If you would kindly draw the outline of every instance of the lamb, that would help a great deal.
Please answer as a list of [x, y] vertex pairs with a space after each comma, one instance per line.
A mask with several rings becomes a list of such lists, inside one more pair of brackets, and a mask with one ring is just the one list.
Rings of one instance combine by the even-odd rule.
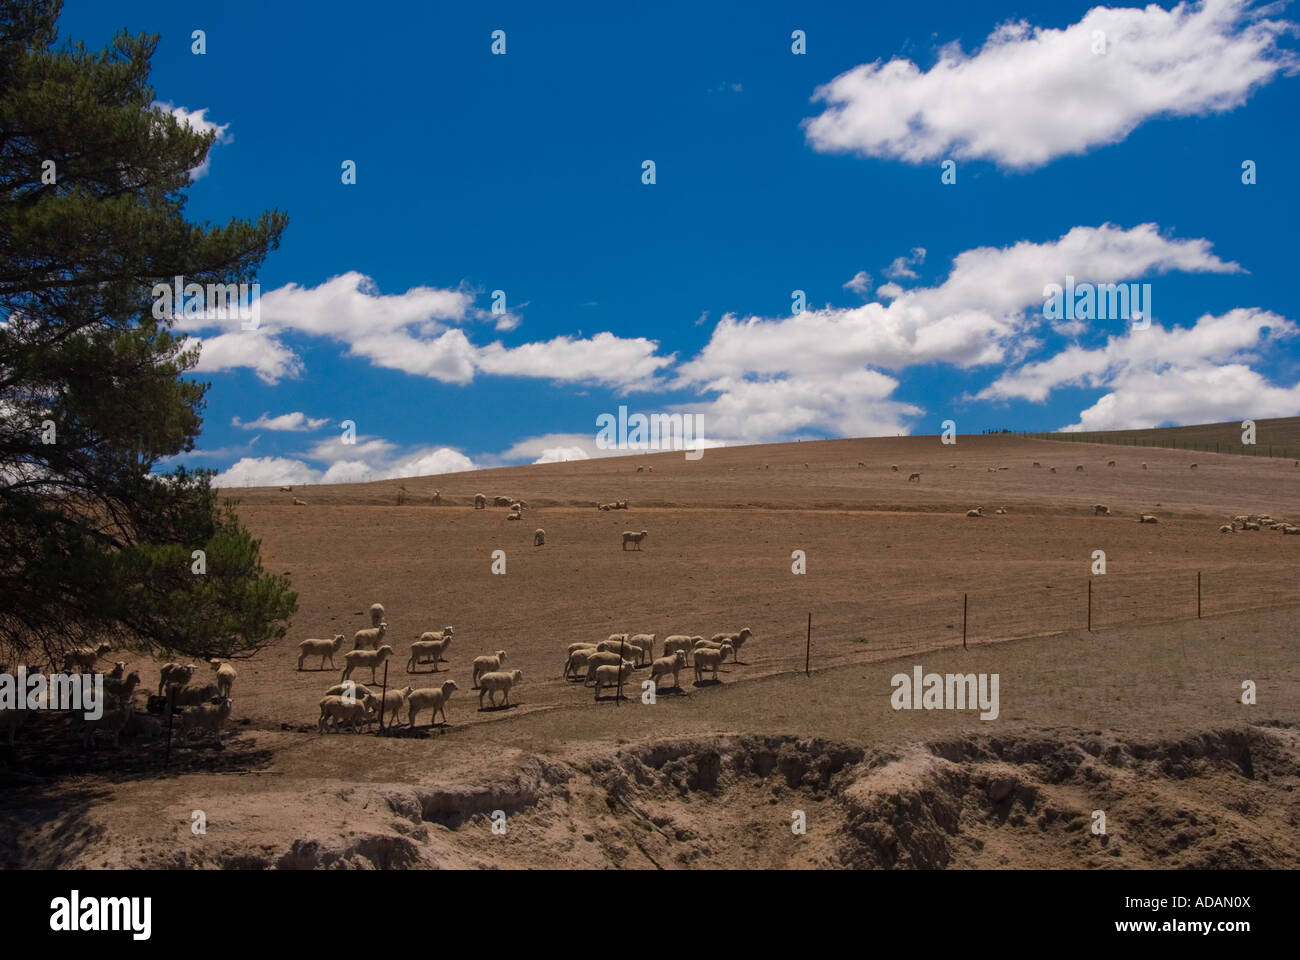
[[384, 639], [388, 628], [386, 621], [382, 621], [377, 627], [367, 628], [359, 630], [354, 634], [354, 645], [353, 650], [366, 649], [376, 649]]
[[910, 482], [920, 482], [921, 476], [919, 472], [914, 472], [909, 475], [908, 480]]
[[160, 667], [160, 680], [158, 690], [158, 696], [163, 695], [165, 689], [175, 685], [185, 686], [193, 676], [197, 667], [193, 664], [182, 665], [174, 662], [170, 662]]
[[300, 642], [299, 647], [298, 670], [302, 672], [305, 658], [309, 656], [321, 656], [320, 670], [325, 668], [325, 658], [329, 659], [331, 668], [335, 668], [334, 655], [340, 650], [345, 638], [343, 634], [336, 634], [332, 640], [310, 638]]
[[419, 672], [416, 668], [419, 664], [432, 662], [433, 666], [432, 672], [438, 672], [438, 665], [452, 640], [452, 636], [443, 636], [444, 632], [427, 633], [412, 643], [410, 656], [406, 666], [407, 673]]
[[482, 655], [474, 658], [472, 665], [472, 689], [478, 689], [480, 675], [489, 672], [497, 672], [501, 670], [502, 664], [507, 658], [506, 651], [499, 650], [493, 655]]
[[369, 611], [372, 627], [376, 628], [386, 621], [386, 611], [384, 607], [381, 603], [376, 602], [370, 606]]
[[475, 495], [474, 500], [474, 509], [476, 510], [485, 509], [486, 505], [486, 496], [480, 493]]
[[514, 685], [522, 682], [522, 672], [518, 669], [511, 671], [495, 671], [482, 674], [479, 678], [479, 705], [482, 710], [484, 695], [488, 696], [490, 706], [497, 706], [495, 699], [496, 692], [502, 692], [504, 697], [502, 706], [508, 706], [510, 692]]
[[132, 717], [134, 710], [129, 700], [120, 701], [116, 698], [108, 698], [100, 717], [92, 720], [87, 719], [82, 715], [81, 724], [83, 748], [93, 749], [98, 731], [103, 730], [111, 734], [114, 748], [118, 748], [120, 743], [120, 734]]
[[587, 674], [586, 681], [587, 685], [594, 682], [597, 669], [602, 666], [616, 666], [623, 662], [623, 658], [619, 653], [606, 651], [588, 654], [587, 663]]
[[209, 661], [217, 677], [217, 682], [221, 696], [226, 698], [230, 697], [237, 674], [235, 668], [227, 661], [214, 658]]
[[336, 730], [342, 725], [350, 726], [355, 733], [360, 733], [370, 713], [369, 705], [365, 699], [348, 699], [335, 695], [327, 695], [320, 700], [320, 715], [318, 721], [318, 730], [322, 733], [326, 733], [332, 725]]
[[697, 683], [703, 682], [704, 671], [712, 669], [712, 680], [718, 680], [718, 668], [728, 654], [734, 654], [734, 649], [730, 643], [724, 643], [717, 649], [709, 647], [696, 647], [694, 651], [694, 668]]
[[444, 723], [448, 722], [445, 710], [445, 706], [452, 693], [458, 689], [458, 685], [453, 681], [447, 680], [438, 688], [421, 688], [413, 691], [407, 698], [408, 722], [410, 727], [414, 728], [417, 714], [423, 709], [432, 709], [431, 726], [435, 723], [440, 712]]
[[1140, 515], [1139, 520], [1140, 523], [1150, 523], [1154, 524], [1158, 522], [1157, 516], [1151, 515]]
[[534, 546], [541, 546], [545, 544], [545, 531], [541, 528], [535, 529], [534, 538]]
[[626, 682], [634, 666], [633, 662], [629, 660], [623, 660], [618, 665], [608, 664], [597, 667], [594, 672], [595, 684], [595, 695], [598, 700], [603, 687], [610, 686], [617, 687]]
[[[711, 645], [720, 646], [729, 643], [733, 649], [733, 661], [740, 663], [738, 659], [740, 650], [747, 640], [752, 638], [753, 634], [749, 627], [745, 627], [736, 633], [721, 633], [713, 635], [710, 641]], [[700, 644], [696, 644], [697, 649]]]
[[111, 651], [111, 644], [101, 643], [95, 647], [76, 647], [65, 654], [62, 672], [69, 673], [74, 665], [84, 674], [92, 671], [98, 658]]
[[104, 692], [115, 697], [120, 701], [129, 703], [141, 679], [138, 671], [133, 671], [124, 678], [106, 678], [104, 682]]
[[359, 666], [368, 666], [372, 673], [372, 683], [377, 683], [375, 673], [377, 667], [385, 662], [393, 654], [393, 648], [389, 645], [385, 644], [377, 650], [354, 650], [344, 655], [345, 665], [341, 679], [345, 681], [349, 679], [354, 670]]
[[643, 530], [638, 533], [630, 531], [624, 531], [622, 534], [622, 547], [625, 551], [629, 542], [634, 544], [636, 550], [640, 550], [641, 543], [647, 535], [647, 531]]
[[306, 501], [296, 497], [293, 500], [293, 505], [298, 506], [304, 506], [308, 505]]
[[179, 740], [182, 746], [186, 745], [189, 733], [194, 729], [205, 729], [212, 732], [219, 746], [220, 742], [221, 728], [230, 715], [233, 703], [229, 697], [220, 697], [211, 702], [190, 707], [183, 712]]
[[982, 507], [978, 507], [966, 512], [966, 517], [970, 518], [983, 517]]
[[679, 649], [671, 656], [667, 656], [654, 660], [651, 666], [651, 680], [658, 686], [659, 678], [671, 673], [673, 678], [673, 688], [680, 688], [679, 672], [686, 664], [686, 651]]
[[1110, 515], [1109, 506], [1102, 504], [1094, 504], [1094, 514], [1108, 516]]

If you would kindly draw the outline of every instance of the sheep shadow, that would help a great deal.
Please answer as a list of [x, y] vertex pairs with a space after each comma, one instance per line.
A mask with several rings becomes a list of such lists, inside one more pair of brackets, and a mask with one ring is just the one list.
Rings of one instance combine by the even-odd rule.
[[722, 680], [719, 678], [714, 678], [710, 679], [703, 679], [694, 681], [692, 685], [693, 687], [698, 688], [709, 687], [722, 684]]
[[323, 665], [317, 668], [299, 668], [296, 672], [302, 673], [305, 672], [337, 672], [342, 669], [334, 666], [325, 666]]
[[519, 704], [515, 703], [503, 703], [501, 704], [486, 704], [479, 706], [477, 712], [482, 713], [493, 713], [516, 708]]
[[679, 683], [669, 687], [660, 687], [655, 691], [657, 696], [681, 696], [686, 694], [686, 690]]
[[615, 694], [608, 695], [595, 697], [595, 702], [600, 703], [614, 702], [618, 701], [627, 702], [629, 701], [629, 697], [625, 695]]

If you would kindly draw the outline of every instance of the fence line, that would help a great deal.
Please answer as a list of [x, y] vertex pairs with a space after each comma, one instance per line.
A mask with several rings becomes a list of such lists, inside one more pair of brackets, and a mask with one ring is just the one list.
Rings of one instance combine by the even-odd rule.
[[1184, 440], [1180, 443], [1177, 437], [1145, 438], [1135, 437], [1121, 438], [1107, 432], [1091, 433], [1028, 432], [1015, 434], [1022, 438], [1067, 442], [1137, 446], [1239, 455], [1288, 459], [1300, 459], [1300, 449], [1274, 444], [1258, 443], [1249, 445], [1227, 441], [1206, 441]]

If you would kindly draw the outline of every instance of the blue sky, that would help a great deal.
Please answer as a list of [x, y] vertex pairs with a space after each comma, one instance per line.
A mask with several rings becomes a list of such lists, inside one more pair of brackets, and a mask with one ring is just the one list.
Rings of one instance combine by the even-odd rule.
[[[356, 480], [595, 455], [596, 416], [617, 410], [698, 412], [706, 436], [729, 443], [938, 431], [946, 418], [960, 430], [1110, 428], [1300, 414], [1294, 273], [1298, 86], [1294, 10], [1215, 0], [1201, 5], [1095, 8], [1083, 3], [782, 4], [637, 6], [493, 4], [469, 11], [442, 4], [311, 5], [68, 1], [60, 34], [99, 48], [120, 28], [162, 34], [151, 77], [158, 100], [223, 133], [190, 191], [189, 217], [216, 222], [277, 207], [291, 216], [281, 247], [263, 264], [260, 330], [191, 322], [188, 331], [204, 342], [199, 377], [212, 383], [199, 453], [186, 462], [224, 471], [227, 484]], [[1043, 317], [1043, 287], [1078, 281], [1152, 284], [1149, 330], [1120, 317], [1063, 324]], [[357, 444], [340, 442], [340, 421], [356, 422]], [[492, 290], [504, 290], [507, 315], [492, 315]], [[492, 31], [505, 30], [506, 55], [491, 54]], [[792, 290], [806, 291], [807, 312], [792, 315]], [[342, 161], [356, 161], [356, 184], [341, 183]], [[192, 53], [193, 30], [205, 30], [206, 54]], [[792, 31], [805, 31], [806, 54], [792, 53]], [[1257, 183], [1242, 184], [1244, 160], [1255, 161]], [[956, 183], [941, 183], [943, 161], [955, 161]], [[644, 160], [655, 161], [655, 184], [641, 182]]]

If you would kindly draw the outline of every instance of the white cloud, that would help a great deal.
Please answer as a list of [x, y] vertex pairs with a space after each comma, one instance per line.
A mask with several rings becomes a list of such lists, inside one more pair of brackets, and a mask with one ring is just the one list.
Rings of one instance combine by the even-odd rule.
[[[168, 112], [179, 122], [200, 133], [216, 132], [213, 148], [218, 144], [227, 144], [233, 141], [233, 136], [226, 134], [230, 124], [217, 124], [207, 119], [207, 107], [192, 111], [180, 106], [173, 106], [170, 102], [154, 101], [153, 106]], [[191, 180], [197, 180], [208, 174], [210, 167], [211, 149], [200, 165], [190, 171]]]
[[303, 432], [317, 430], [329, 422], [327, 418], [309, 418], [303, 412], [296, 411], [270, 418], [269, 412], [265, 412], [255, 420], [244, 422], [238, 416], [232, 417], [232, 425], [245, 430], [266, 429], [274, 431]]
[[538, 464], [586, 460], [590, 458], [584, 449], [578, 446], [570, 447], [552, 447], [543, 449], [540, 456], [532, 462]]
[[872, 279], [870, 275], [864, 271], [860, 270], [848, 281], [842, 285], [842, 289], [846, 289], [863, 296], [867, 295]]
[[892, 280], [917, 279], [918, 275], [913, 268], [924, 263], [927, 251], [922, 247], [912, 248], [911, 255], [896, 257], [884, 271], [885, 276]]
[[[813, 99], [828, 103], [823, 113], [804, 122], [807, 140], [818, 151], [847, 152], [921, 163], [944, 159], [986, 158], [1010, 168], [1033, 168], [1062, 156], [1121, 141], [1141, 123], [1161, 115], [1186, 116], [1226, 112], [1241, 106], [1255, 89], [1298, 67], [1295, 53], [1278, 47], [1278, 38], [1294, 27], [1285, 21], [1266, 19], [1278, 7], [1252, 8], [1248, 0], [1207, 0], [1199, 4], [1182, 3], [1168, 11], [1152, 3], [1142, 9], [1096, 7], [1067, 29], [1039, 28], [1022, 21], [997, 26], [974, 56], [963, 53], [954, 42], [940, 49], [938, 62], [926, 72], [906, 58], [857, 66], [816, 90]], [[1095, 31], [1104, 32], [1105, 54], [1093, 53]]]
[[299, 460], [277, 457], [245, 458], [241, 459], [213, 479], [212, 486], [222, 488], [237, 487], [306, 484], [319, 482], [322, 473]]
[[199, 346], [200, 352], [194, 372], [221, 372], [241, 368], [251, 369], [264, 383], [271, 384], [300, 376], [303, 368], [300, 358], [265, 330], [227, 332], [205, 337], [191, 336], [188, 343]]

